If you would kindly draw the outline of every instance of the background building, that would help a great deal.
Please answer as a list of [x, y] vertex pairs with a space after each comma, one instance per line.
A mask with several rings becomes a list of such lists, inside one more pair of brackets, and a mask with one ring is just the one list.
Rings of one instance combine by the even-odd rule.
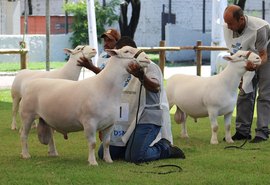
[[[167, 14], [171, 13], [173, 16], [171, 23], [166, 23], [164, 35], [167, 46], [194, 46], [197, 40], [202, 40], [204, 45], [211, 45], [212, 13], [212, 4], [214, 0], [199, 0], [195, 1], [187, 0], [141, 0], [141, 11], [139, 23], [134, 38], [138, 46], [158, 46], [160, 41], [162, 38], [162, 14]], [[16, 47], [11, 44], [3, 43], [2, 35], [18, 35], [19, 39], [22, 36], [23, 20], [24, 4], [25, 0], [0, 0], [0, 48], [12, 48]], [[32, 0], [32, 16], [29, 16], [29, 33], [42, 34], [44, 33], [45, 25], [45, 0]], [[64, 26], [65, 13], [62, 7], [65, 0], [51, 0], [50, 12], [51, 18], [51, 34], [59, 34], [63, 37], [69, 37], [70, 34], [64, 35]], [[246, 0], [245, 12], [252, 16], [262, 17], [262, 0]], [[166, 55], [168, 60], [175, 62], [185, 60], [193, 60], [195, 56], [194, 51], [181, 51], [179, 52], [167, 52]], [[265, 18], [269, 23], [270, 19], [270, 1], [265, 1]], [[203, 54], [204, 59], [210, 59], [210, 51]], [[61, 47], [72, 47], [67, 40]], [[131, 4], [128, 11], [129, 18], [131, 14]], [[68, 0], [68, 2], [76, 2], [80, 0]], [[115, 23], [114, 27], [119, 28], [118, 23]], [[59, 58], [52, 57], [53, 60], [59, 60]], [[69, 18], [69, 23], [72, 23], [72, 18]], [[105, 0], [99, 0], [101, 3]], [[34, 47], [30, 49], [39, 49]], [[66, 56], [63, 54], [62, 58]], [[30, 38], [29, 34], [27, 37]]]

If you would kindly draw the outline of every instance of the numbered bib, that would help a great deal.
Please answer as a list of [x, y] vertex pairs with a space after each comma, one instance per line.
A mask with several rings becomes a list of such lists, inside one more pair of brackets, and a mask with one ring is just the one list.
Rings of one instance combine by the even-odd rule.
[[124, 122], [124, 121], [128, 121], [129, 119], [129, 104], [127, 103], [121, 103], [120, 107], [118, 111], [118, 117], [117, 121]]

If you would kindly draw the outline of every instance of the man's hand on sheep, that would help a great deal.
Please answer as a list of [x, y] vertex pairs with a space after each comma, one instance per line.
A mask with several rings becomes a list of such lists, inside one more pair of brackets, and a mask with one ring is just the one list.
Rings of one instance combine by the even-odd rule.
[[92, 60], [89, 60], [85, 57], [80, 57], [78, 61], [77, 59], [77, 63], [79, 63], [76, 65], [84, 67], [92, 71], [96, 74], [98, 74], [101, 70], [101, 69], [95, 66], [92, 62]]
[[145, 75], [144, 70], [142, 67], [135, 63], [130, 63], [128, 66], [128, 67], [127, 71], [131, 74], [138, 78], [142, 84], [143, 84], [146, 89], [152, 92], [154, 92], [156, 93], [160, 91], [160, 83], [157, 79], [153, 78], [149, 78]]
[[78, 64], [76, 65], [84, 67], [90, 70], [91, 70], [91, 69], [93, 66], [93, 64], [91, 60], [90, 61], [85, 57], [80, 57], [78, 61], [77, 59]]
[[246, 70], [249, 71], [256, 71], [254, 70], [258, 69], [259, 65], [255, 64], [250, 61], [247, 61], [246, 66]]
[[143, 68], [136, 63], [131, 63], [127, 66], [129, 67], [127, 70], [129, 73], [136, 77], [142, 82], [143, 82], [144, 78], [144, 72]]

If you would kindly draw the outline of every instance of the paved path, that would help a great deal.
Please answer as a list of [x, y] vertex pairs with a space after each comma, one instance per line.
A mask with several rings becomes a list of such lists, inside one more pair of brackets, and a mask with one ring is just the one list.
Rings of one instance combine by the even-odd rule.
[[[196, 75], [196, 67], [194, 66], [187, 66], [183, 67], [165, 67], [164, 72], [164, 78], [167, 79], [174, 74], [180, 73], [181, 74], [189, 74]], [[0, 71], [0, 89], [10, 89], [16, 74], [17, 73], [1, 73]], [[211, 68], [210, 66], [202, 66], [201, 71], [203, 76], [205, 77], [210, 76], [210, 72]], [[79, 80], [89, 77], [93, 75], [93, 73], [86, 70], [82, 69], [82, 71]]]

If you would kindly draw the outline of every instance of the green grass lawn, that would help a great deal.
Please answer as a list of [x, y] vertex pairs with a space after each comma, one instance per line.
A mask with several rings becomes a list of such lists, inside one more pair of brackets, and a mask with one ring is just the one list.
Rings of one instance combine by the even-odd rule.
[[[0, 62], [0, 71], [3, 72], [12, 72], [19, 71], [20, 69], [20, 62]], [[46, 63], [44, 62], [28, 62], [27, 64], [27, 68], [30, 69], [35, 70], [39, 70], [46, 69]], [[174, 67], [185, 66], [195, 65], [195, 63], [191, 61], [185, 61], [178, 63], [174, 63], [166, 62], [166, 66], [170, 67]], [[62, 67], [66, 62], [67, 61], [63, 61], [61, 62], [50, 62], [50, 69], [54, 69]], [[159, 56], [158, 54], [148, 53], [149, 58], [154, 62], [157, 64], [159, 63]]]
[[[0, 71], [3, 72], [12, 72], [20, 70], [20, 62], [0, 62]], [[38, 70], [46, 69], [46, 63], [44, 62], [28, 62], [27, 64], [27, 68], [29, 69]], [[50, 68], [53, 69], [62, 67], [66, 62], [64, 61], [62, 62], [50, 62]]]
[[[55, 132], [55, 140], [59, 155], [59, 157], [51, 157], [47, 156], [47, 146], [41, 145], [38, 141], [35, 129], [32, 129], [29, 138], [29, 149], [32, 159], [25, 160], [20, 158], [21, 147], [20, 143], [19, 132], [10, 130], [11, 118], [11, 108], [12, 104], [9, 90], [1, 90], [0, 95], [0, 185], [15, 184], [23, 185], [50, 184], [74, 184], [113, 185], [174, 185], [172, 184], [187, 185], [233, 185], [237, 184], [242, 185], [264, 184], [266, 185], [270, 184], [270, 177], [269, 179], [270, 167], [269, 163], [270, 155], [270, 145], [269, 141], [257, 144], [252, 144], [248, 143], [244, 146], [245, 150], [233, 149], [223, 149], [229, 145], [222, 141], [224, 134], [224, 126], [222, 117], [219, 118], [219, 130], [218, 137], [220, 144], [216, 145], [210, 145], [210, 139], [211, 135], [210, 124], [207, 118], [199, 119], [198, 123], [194, 123], [192, 119], [188, 119], [188, 131], [190, 138], [186, 139], [180, 138], [180, 126], [173, 121], [173, 109], [171, 112], [174, 144], [182, 148], [186, 155], [186, 160], [174, 159], [168, 159], [151, 162], [146, 164], [138, 165], [121, 161], [115, 161], [110, 165], [98, 159], [99, 166], [89, 166], [87, 161], [88, 155], [88, 147], [83, 132], [69, 133], [69, 139], [65, 141], [61, 134]], [[172, 164], [179, 165], [184, 171], [161, 175], [148, 172], [156, 172], [172, 170], [176, 168], [155, 168], [157, 165]], [[238, 141], [234, 144], [240, 146], [243, 143]], [[234, 133], [234, 124], [232, 124], [232, 133]], [[257, 148], [259, 150], [251, 150]]]

